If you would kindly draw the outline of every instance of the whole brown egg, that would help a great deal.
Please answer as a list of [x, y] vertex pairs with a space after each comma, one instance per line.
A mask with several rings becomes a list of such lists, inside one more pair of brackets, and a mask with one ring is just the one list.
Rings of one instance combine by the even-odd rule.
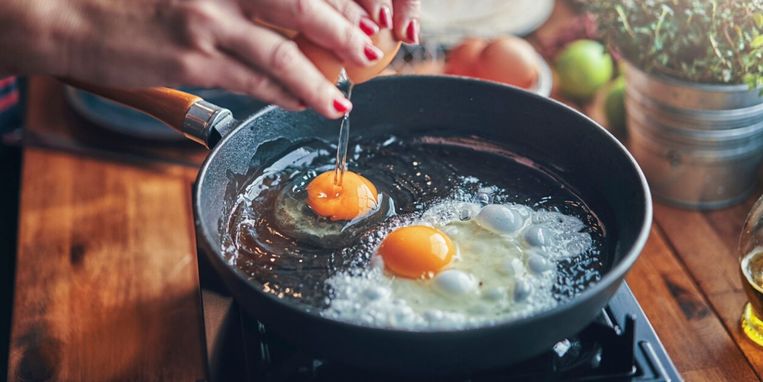
[[480, 55], [482, 51], [487, 45], [487, 41], [477, 38], [468, 38], [449, 51], [444, 70], [446, 74], [466, 76], [475, 76], [475, 68]]
[[506, 36], [491, 41], [480, 53], [475, 69], [476, 76], [480, 78], [504, 83], [528, 89], [534, 85], [538, 77], [537, 56], [533, 47], [523, 39], [511, 36]]

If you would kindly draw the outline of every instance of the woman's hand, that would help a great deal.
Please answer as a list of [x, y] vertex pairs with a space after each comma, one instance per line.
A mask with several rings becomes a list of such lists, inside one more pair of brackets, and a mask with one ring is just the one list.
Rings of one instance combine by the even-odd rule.
[[333, 84], [329, 82], [289, 39], [255, 22], [257, 20], [300, 32], [315, 43], [332, 51], [344, 61], [364, 67], [381, 58], [381, 52], [372, 45], [368, 36], [382, 27], [392, 28], [399, 39], [409, 43], [417, 43], [419, 1], [413, 0], [188, 0], [6, 0], [0, 11], [0, 69], [8, 74], [44, 74], [67, 77], [106, 86], [137, 87], [158, 85], [216, 87], [247, 94], [292, 110], [312, 107], [328, 118], [338, 118], [352, 106]]

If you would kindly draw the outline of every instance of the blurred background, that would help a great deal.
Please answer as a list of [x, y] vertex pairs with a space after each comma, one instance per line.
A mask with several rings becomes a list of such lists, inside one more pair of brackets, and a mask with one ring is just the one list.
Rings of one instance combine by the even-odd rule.
[[[687, 208], [712, 209], [732, 205], [744, 199], [754, 189], [763, 155], [763, 105], [759, 90], [763, 81], [763, 4], [762, 0], [709, 2], [700, 0], [604, 1], [547, 0], [477, 1], [451, 0], [423, 0], [421, 45], [404, 45], [383, 75], [453, 75], [499, 82], [559, 100], [591, 117], [628, 146], [648, 177], [655, 196], [662, 201]], [[88, 141], [97, 142], [96, 147], [195, 164], [204, 156], [180, 135], [154, 119], [71, 87], [65, 91], [66, 103], [98, 132], [76, 133], [71, 127], [53, 134], [49, 131], [28, 135], [35, 142], [51, 145], [92, 148]], [[266, 105], [257, 100], [215, 89], [183, 89], [232, 110], [238, 117], [252, 114]], [[156, 147], [169, 144], [191, 152], [179, 154]]]

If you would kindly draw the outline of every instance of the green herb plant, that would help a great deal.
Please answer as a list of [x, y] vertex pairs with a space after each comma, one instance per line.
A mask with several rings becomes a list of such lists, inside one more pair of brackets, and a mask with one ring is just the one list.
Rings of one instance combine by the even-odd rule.
[[646, 72], [663, 74], [676, 78], [701, 83], [734, 84], [746, 83], [752, 88], [760, 88], [763, 95], [763, 0], [587, 0], [585, 8], [596, 16], [600, 31], [612, 47], [630, 62]]

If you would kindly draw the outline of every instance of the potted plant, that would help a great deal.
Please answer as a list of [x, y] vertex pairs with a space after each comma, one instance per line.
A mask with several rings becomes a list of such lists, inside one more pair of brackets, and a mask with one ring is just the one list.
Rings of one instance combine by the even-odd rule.
[[732, 204], [744, 198], [753, 189], [763, 155], [763, 0], [589, 0], [586, 6], [597, 18], [599, 30], [616, 53], [623, 58], [627, 85], [625, 98], [630, 149], [642, 167], [657, 198], [683, 206], [697, 208], [716, 208]]

